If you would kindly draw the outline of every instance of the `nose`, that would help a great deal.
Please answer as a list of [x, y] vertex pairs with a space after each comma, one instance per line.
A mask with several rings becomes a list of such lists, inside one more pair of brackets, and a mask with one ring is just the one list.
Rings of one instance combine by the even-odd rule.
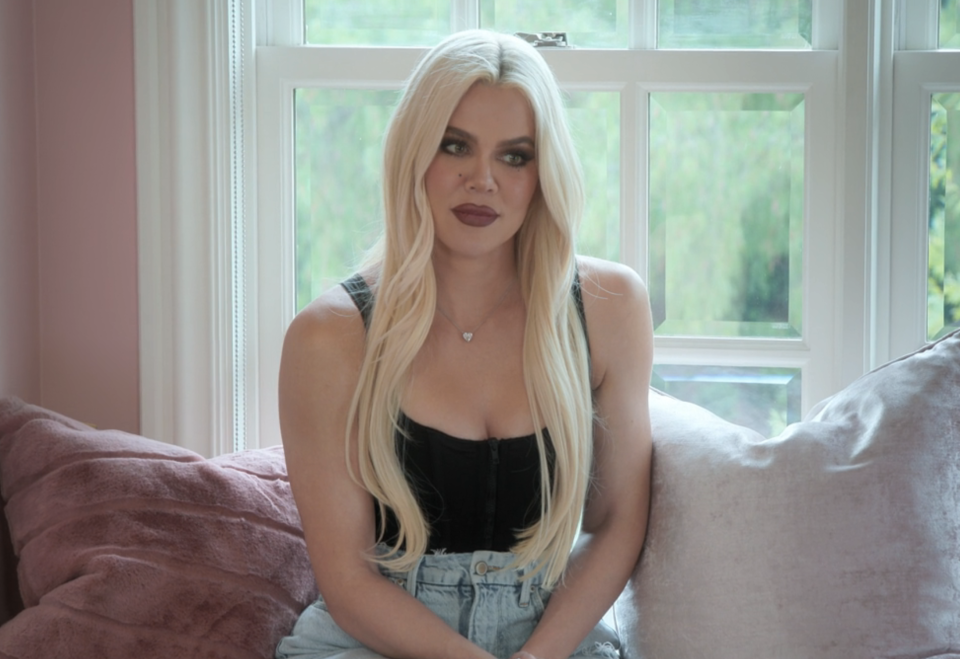
[[474, 164], [470, 172], [467, 173], [465, 182], [468, 190], [479, 192], [491, 192], [495, 191], [497, 185], [493, 169], [492, 164], [483, 159], [477, 159]]

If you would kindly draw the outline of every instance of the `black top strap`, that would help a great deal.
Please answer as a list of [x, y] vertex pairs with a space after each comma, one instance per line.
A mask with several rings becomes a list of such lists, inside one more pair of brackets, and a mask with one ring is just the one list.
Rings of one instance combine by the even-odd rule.
[[587, 330], [587, 324], [582, 292], [581, 283], [578, 270], [575, 270], [572, 292], [577, 309], [581, 322], [585, 339], [587, 339], [588, 355], [589, 353], [589, 344]]
[[356, 274], [340, 284], [350, 296], [360, 312], [365, 328], [369, 329], [370, 321], [374, 298], [371, 290], [361, 274]]

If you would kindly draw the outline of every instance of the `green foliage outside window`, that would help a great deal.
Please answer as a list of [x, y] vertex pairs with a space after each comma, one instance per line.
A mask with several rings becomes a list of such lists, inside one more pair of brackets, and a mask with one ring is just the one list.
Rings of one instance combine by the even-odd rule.
[[931, 117], [928, 271], [928, 339], [933, 340], [960, 326], [960, 93], [940, 93], [932, 96]]
[[[810, 49], [812, 42], [812, 0], [658, 0], [658, 48]], [[431, 46], [451, 31], [454, 17], [450, 0], [304, 0], [305, 43], [395, 46]], [[503, 32], [566, 32], [571, 45], [582, 48], [627, 48], [629, 44], [629, 0], [478, 0], [479, 26]], [[957, 0], [945, 0], [946, 5], [953, 5]]]

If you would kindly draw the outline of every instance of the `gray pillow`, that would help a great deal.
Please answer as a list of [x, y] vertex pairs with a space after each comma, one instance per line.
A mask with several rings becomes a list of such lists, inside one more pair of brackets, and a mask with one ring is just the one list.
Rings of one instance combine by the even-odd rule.
[[742, 658], [766, 657], [820, 659], [960, 657], [960, 332], [869, 373], [817, 407], [804, 420], [771, 439], [722, 420], [699, 407], [653, 392], [650, 404], [654, 438], [654, 470], [651, 514], [645, 548], [638, 569], [616, 609], [629, 659]]

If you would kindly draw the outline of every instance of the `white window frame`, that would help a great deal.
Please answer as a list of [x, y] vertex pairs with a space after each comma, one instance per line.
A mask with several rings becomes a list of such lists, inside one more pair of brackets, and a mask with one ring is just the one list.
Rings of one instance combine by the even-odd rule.
[[[293, 306], [293, 288], [283, 286], [284, 262], [292, 264], [292, 224], [280, 220], [292, 216], [292, 199], [284, 201], [283, 190], [292, 190], [292, 159], [277, 136], [291, 129], [283, 102], [299, 84], [317, 84], [318, 68], [307, 52], [323, 48], [295, 48], [300, 22], [296, 0], [165, 0], [134, 0], [137, 96], [140, 263], [142, 433], [210, 455], [236, 449], [239, 435], [250, 449], [279, 442], [276, 414], [276, 374], [281, 338]], [[657, 337], [657, 363], [678, 363], [798, 366], [803, 370], [803, 396], [806, 406], [835, 391], [870, 368], [917, 345], [916, 336], [906, 341], [895, 324], [904, 314], [891, 303], [902, 285], [908, 252], [899, 235], [911, 222], [891, 222], [901, 192], [886, 193], [893, 178], [893, 14], [897, 0], [844, 1], [814, 0], [818, 53], [765, 53], [763, 71], [731, 75], [750, 60], [746, 54], [652, 51], [652, 30], [632, 29], [630, 51], [546, 52], [562, 83], [576, 89], [622, 89], [623, 144], [641, 145], [646, 93], [669, 89], [701, 89], [703, 80], [720, 80], [736, 91], [799, 90], [807, 92], [808, 188], [805, 211], [804, 271], [811, 277], [824, 277], [839, 284], [831, 296], [804, 296], [805, 342], [724, 341], [721, 351], [709, 340], [689, 341]], [[338, 61], [323, 85], [385, 88], [399, 85], [422, 49], [391, 49], [391, 63], [374, 76], [364, 73], [364, 49], [339, 49], [351, 57]], [[631, 218], [644, 192], [639, 186], [622, 192], [624, 260], [643, 274], [644, 218]], [[230, 91], [229, 28], [237, 7], [248, 20], [243, 24], [239, 59], [246, 63], [241, 128], [226, 102]], [[235, 237], [238, 211], [247, 237], [240, 288], [247, 305], [239, 320], [233, 314], [237, 262], [226, 247]], [[623, 149], [622, 175], [645, 181], [640, 154]], [[225, 154], [237, 151], [238, 134], [246, 165], [236, 193], [234, 163]], [[634, 13], [655, 24], [654, 0], [631, 0]], [[477, 0], [456, 0], [458, 28], [475, 8]], [[598, 81], [578, 60], [615, 72]], [[237, 353], [232, 329], [238, 321], [248, 330]], [[824, 321], [811, 328], [811, 310]], [[629, 71], [655, 72], [641, 78]]]
[[[804, 92], [807, 138], [804, 258], [804, 337], [800, 340], [656, 338], [657, 363], [712, 365], [781, 366], [801, 369], [801, 399], [809, 404], [834, 391], [839, 378], [835, 351], [836, 303], [832, 285], [838, 263], [833, 240], [815, 240], [813, 236], [835, 233], [837, 160], [835, 118], [839, 54], [837, 50], [757, 53], [750, 52], [666, 51], [652, 50], [652, 34], [634, 27], [631, 33], [641, 47], [629, 50], [543, 50], [543, 54], [565, 89], [621, 92], [622, 178], [638, 184], [621, 186], [621, 260], [646, 277], [646, 208], [640, 201], [646, 198], [645, 130], [649, 94], [662, 91]], [[257, 105], [260, 121], [258, 140], [260, 217], [279, 215], [282, 221], [261, 226], [258, 242], [260, 265], [260, 373], [276, 373], [283, 331], [294, 314], [293, 193], [293, 91], [300, 87], [368, 89], [399, 89], [425, 48], [392, 48], [260, 46], [257, 53]], [[258, 37], [267, 42], [296, 43], [296, 18], [278, 20], [282, 33]], [[260, 419], [276, 419], [276, 400], [271, 398], [260, 402]], [[821, 40], [838, 38], [839, 12], [818, 35]], [[262, 442], [277, 442], [276, 432], [267, 422], [261, 426]], [[264, 389], [276, 384], [264, 379]], [[639, 11], [650, 11], [651, 2]]]
[[892, 131], [890, 221], [891, 246], [889, 263], [890, 281], [889, 295], [890, 319], [889, 345], [891, 355], [904, 354], [927, 342], [928, 217], [930, 164], [930, 113], [932, 94], [940, 92], [960, 92], [960, 51], [938, 51], [938, 3], [920, 3], [900, 0], [897, 45], [893, 58], [893, 113], [895, 124]]

